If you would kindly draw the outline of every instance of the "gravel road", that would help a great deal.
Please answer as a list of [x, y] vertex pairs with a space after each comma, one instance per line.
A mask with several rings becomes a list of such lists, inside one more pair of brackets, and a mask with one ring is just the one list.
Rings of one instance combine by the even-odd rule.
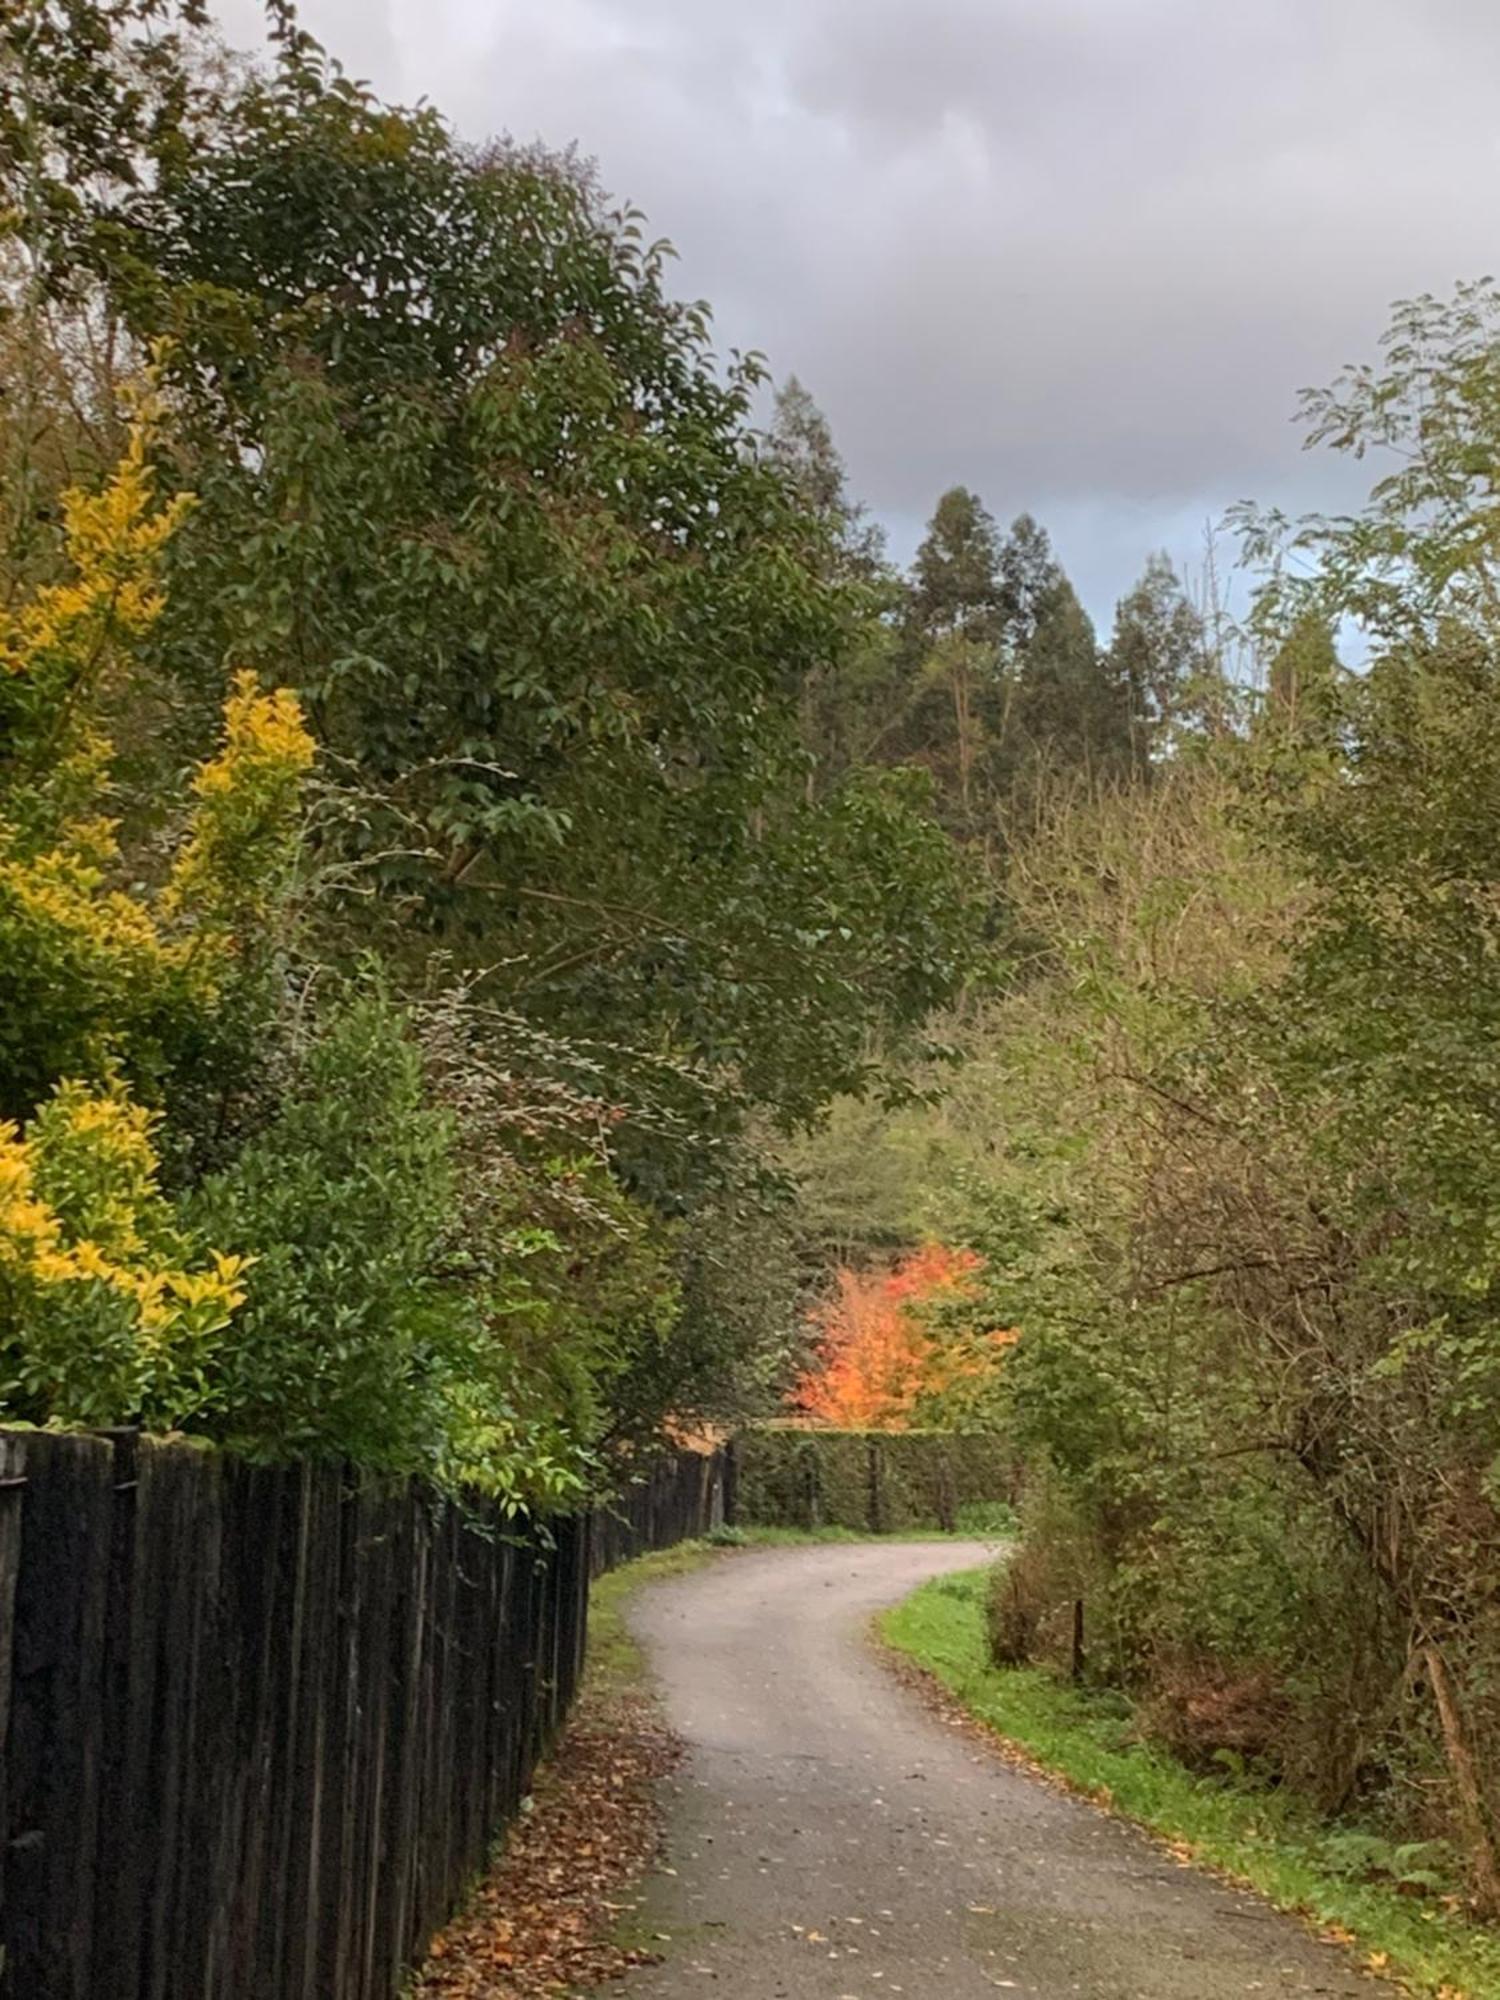
[[625, 2000], [681, 2000], [715, 1991], [742, 2000], [991, 2000], [998, 1989], [1028, 2000], [1220, 2000], [1249, 1994], [1363, 1996], [1391, 1990], [1352, 1969], [1345, 1957], [1251, 1897], [1178, 1865], [1131, 1828], [1018, 1772], [969, 1734], [938, 1719], [875, 1658], [866, 1633], [870, 1616], [934, 1574], [983, 1561], [981, 1545], [883, 1543], [748, 1551], [640, 1594], [632, 1615], [690, 1755], [667, 1795], [668, 1865], [647, 1884], [644, 1921], [666, 1958], [627, 1977]]

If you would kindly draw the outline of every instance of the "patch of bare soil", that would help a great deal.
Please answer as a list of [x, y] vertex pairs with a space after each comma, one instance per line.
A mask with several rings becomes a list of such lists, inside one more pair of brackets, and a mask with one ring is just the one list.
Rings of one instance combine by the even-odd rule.
[[464, 1912], [436, 1938], [414, 1989], [414, 2000], [540, 2000], [617, 1978], [633, 1966], [653, 1962], [655, 1954], [621, 1937], [621, 1915], [633, 1906], [621, 1896], [657, 1856], [662, 1831], [655, 1784], [679, 1762], [682, 1746], [648, 1696], [635, 1692], [585, 1696], [538, 1780], [529, 1806], [506, 1837], [503, 1851]]

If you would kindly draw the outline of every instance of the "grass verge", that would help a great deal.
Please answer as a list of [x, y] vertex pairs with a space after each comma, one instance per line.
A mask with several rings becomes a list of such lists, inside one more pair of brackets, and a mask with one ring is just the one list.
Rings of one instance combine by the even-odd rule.
[[594, 1580], [590, 1593], [587, 1659], [584, 1692], [604, 1699], [642, 1688], [647, 1680], [646, 1662], [626, 1623], [625, 1610], [630, 1597], [643, 1586], [693, 1572], [715, 1558], [719, 1549], [707, 1540], [685, 1542], [670, 1549], [641, 1556]]
[[879, 1620], [881, 1635], [892, 1648], [928, 1671], [959, 1705], [1046, 1772], [1165, 1840], [1178, 1857], [1205, 1865], [1255, 1889], [1280, 1908], [1302, 1915], [1355, 1948], [1369, 1966], [1418, 1994], [1448, 2000], [1500, 2000], [1500, 1936], [1441, 1902], [1354, 1877], [1337, 1865], [1337, 1832], [1287, 1793], [1200, 1777], [1135, 1735], [1128, 1713], [1107, 1697], [1083, 1693], [1035, 1670], [1000, 1670], [988, 1663], [984, 1626], [985, 1570], [937, 1577]]

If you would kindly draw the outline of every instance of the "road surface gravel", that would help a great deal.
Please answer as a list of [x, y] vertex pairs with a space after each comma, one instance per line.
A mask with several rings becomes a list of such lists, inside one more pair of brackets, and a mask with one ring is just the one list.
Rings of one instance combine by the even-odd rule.
[[940, 1571], [976, 1566], [990, 1552], [981, 1544], [885, 1542], [750, 1550], [640, 1593], [631, 1614], [689, 1755], [668, 1789], [666, 1865], [646, 1884], [642, 1923], [665, 1957], [624, 1980], [624, 2000], [678, 2000], [715, 1993], [745, 2000], [989, 2000], [1000, 1990], [1024, 2000], [1227, 2000], [1247, 1995], [1364, 1996], [1391, 1991], [1256, 1898], [1178, 1864], [1138, 1831], [1014, 1768], [973, 1734], [944, 1721], [880, 1661], [868, 1635], [871, 1616]]

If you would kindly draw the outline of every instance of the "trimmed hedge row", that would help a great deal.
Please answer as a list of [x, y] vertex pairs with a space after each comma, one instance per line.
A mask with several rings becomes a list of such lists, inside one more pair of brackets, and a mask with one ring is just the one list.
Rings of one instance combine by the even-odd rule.
[[871, 1533], [957, 1528], [963, 1509], [979, 1504], [1012, 1503], [1017, 1496], [1018, 1472], [1012, 1452], [994, 1438], [933, 1432], [879, 1432], [762, 1428], [739, 1433], [731, 1449], [735, 1520], [739, 1524], [810, 1529], [834, 1526]]

